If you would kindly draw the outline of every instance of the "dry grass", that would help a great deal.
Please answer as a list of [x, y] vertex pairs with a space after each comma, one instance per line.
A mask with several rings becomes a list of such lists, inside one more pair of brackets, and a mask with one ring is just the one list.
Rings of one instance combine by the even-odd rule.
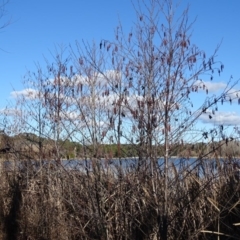
[[[140, 171], [133, 169], [123, 169], [107, 164], [102, 165], [95, 162], [90, 171], [68, 170], [59, 165], [46, 164], [40, 168], [26, 167], [16, 171], [3, 170], [1, 174], [0, 199], [1, 204], [0, 215], [0, 239], [123, 239], [160, 239], [162, 228], [162, 212], [164, 201], [164, 192], [163, 188], [164, 176], [160, 167], [151, 176], [147, 169]], [[197, 168], [191, 171], [186, 167], [173, 164], [169, 172], [169, 201], [167, 205], [169, 210], [168, 223], [168, 239], [214, 239], [218, 236], [225, 237], [220, 239], [240, 239], [240, 230], [236, 223], [240, 222], [239, 205], [239, 182], [231, 163], [222, 164], [218, 167], [214, 166], [211, 161], [200, 162]]]

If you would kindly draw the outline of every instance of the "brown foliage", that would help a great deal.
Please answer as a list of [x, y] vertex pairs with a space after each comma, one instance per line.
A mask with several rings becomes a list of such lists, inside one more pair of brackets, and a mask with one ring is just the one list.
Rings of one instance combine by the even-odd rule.
[[[74, 169], [69, 169], [57, 164], [46, 163], [39, 168], [27, 166], [10, 170], [6, 169], [1, 172], [0, 200], [2, 208], [0, 214], [0, 236], [4, 239], [159, 239], [162, 230], [161, 226], [162, 212], [157, 211], [164, 202], [163, 194], [164, 190], [164, 178], [161, 169], [152, 176], [145, 172], [139, 172], [132, 168], [121, 168], [105, 162], [104, 166], [95, 160], [94, 164], [85, 171], [80, 169], [80, 165]], [[184, 162], [179, 165], [175, 162], [169, 170], [169, 187], [170, 185], [168, 208], [168, 239], [208, 239], [211, 235], [206, 231], [219, 232], [236, 239], [240, 237], [240, 230], [232, 224], [240, 223], [239, 214], [239, 175], [233, 167], [234, 161], [221, 163], [221, 166], [217, 167], [209, 160], [196, 160], [194, 170], [190, 173]], [[153, 193], [152, 179], [159, 184]]]

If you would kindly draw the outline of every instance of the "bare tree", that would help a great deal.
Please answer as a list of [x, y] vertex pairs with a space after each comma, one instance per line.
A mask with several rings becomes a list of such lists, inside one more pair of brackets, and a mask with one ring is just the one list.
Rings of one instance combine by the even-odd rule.
[[[4, 20], [4, 18], [6, 15], [6, 5], [10, 2], [7, 0], [8, 1], [3, 0], [0, 5], [0, 19]], [[6, 27], [10, 24], [11, 21], [9, 20], [8, 21], [4, 21], [2, 24], [1, 22], [0, 29], [2, 29]]]
[[[102, 40], [99, 48], [106, 53], [105, 68], [110, 68], [119, 73], [120, 78], [116, 79], [107, 78], [111, 90], [110, 94], [117, 94], [118, 99], [111, 102], [114, 107], [113, 115], [118, 115], [118, 122], [116, 132], [119, 136], [118, 140], [120, 144], [120, 136], [125, 136], [124, 141], [132, 144], [135, 140], [139, 155], [138, 166], [144, 166], [144, 170], [149, 169], [149, 174], [153, 176], [162, 173], [157, 171], [159, 155], [164, 157], [164, 197], [163, 202], [159, 202], [158, 191], [159, 182], [152, 181], [152, 190], [155, 200], [156, 210], [159, 217], [159, 232], [162, 239], [167, 239], [168, 228], [170, 224], [169, 213], [169, 198], [170, 190], [169, 161], [176, 152], [176, 146], [182, 146], [186, 148], [184, 142], [193, 143], [196, 139], [200, 141], [208, 135], [208, 131], [204, 132], [198, 129], [200, 137], [196, 135], [194, 126], [198, 121], [201, 115], [208, 114], [210, 119], [218, 109], [217, 105], [230, 99], [238, 98], [234, 89], [237, 82], [228, 82], [223, 92], [218, 95], [210, 96], [207, 81], [201, 80], [208, 76], [211, 82], [215, 71], [220, 74], [224, 67], [222, 63], [215, 60], [219, 45], [210, 56], [191, 42], [192, 24], [188, 18], [188, 8], [178, 17], [176, 13], [177, 7], [173, 1], [167, 1], [154, 0], [149, 3], [141, 0], [136, 7], [137, 19], [131, 31], [126, 35], [120, 23], [116, 30], [114, 41]], [[199, 91], [206, 91], [206, 96], [199, 105], [192, 101], [193, 95]], [[94, 71], [102, 73], [106, 71], [98, 66], [91, 57], [88, 50], [88, 58]], [[122, 119], [131, 124], [127, 127], [133, 130], [129, 135], [123, 130], [126, 125], [122, 124]], [[211, 133], [220, 131], [211, 129]], [[155, 151], [161, 147], [161, 151]], [[198, 160], [203, 158], [199, 155]]]
[[[0, 4], [0, 30], [2, 30], [11, 24], [11, 19], [7, 19], [7, 20], [5, 19], [7, 14], [6, 7], [9, 2], [8, 0], [2, 0]], [[1, 50], [3, 50], [2, 48]]]

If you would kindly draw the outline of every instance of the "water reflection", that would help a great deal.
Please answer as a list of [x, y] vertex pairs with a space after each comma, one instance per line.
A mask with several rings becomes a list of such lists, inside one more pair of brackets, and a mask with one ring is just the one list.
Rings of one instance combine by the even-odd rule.
[[[41, 161], [32, 160], [22, 161], [2, 161], [2, 167], [4, 170], [11, 171], [17, 170], [20, 171], [26, 169], [26, 168], [38, 171], [41, 168], [56, 169], [58, 166], [68, 171], [70, 170], [85, 171], [85, 170], [92, 171], [94, 167], [105, 169], [109, 168], [113, 169], [117, 169], [121, 168], [125, 170], [146, 169], [151, 167], [160, 169], [164, 169], [164, 158], [159, 158], [155, 160], [156, 161], [147, 159], [141, 160], [138, 158], [126, 158], [124, 159], [91, 159], [81, 160], [77, 159], [65, 160], [61, 160], [60, 162], [53, 160], [49, 161], [45, 160]], [[170, 170], [173, 167], [179, 170], [191, 170], [198, 167], [199, 171], [205, 171], [207, 169], [211, 169], [211, 171], [216, 171], [217, 168], [222, 168], [231, 167], [237, 171], [240, 169], [240, 159], [225, 160], [227, 159], [206, 159], [188, 158], [190, 159], [182, 158], [177, 158], [173, 157], [175, 158], [170, 158], [168, 164]], [[202, 174], [206, 174], [205, 172]]]

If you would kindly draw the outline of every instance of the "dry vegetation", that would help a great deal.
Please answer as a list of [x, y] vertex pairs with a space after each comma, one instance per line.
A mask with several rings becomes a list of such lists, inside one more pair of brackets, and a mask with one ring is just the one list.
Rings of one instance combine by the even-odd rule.
[[[99, 44], [82, 42], [68, 49], [59, 49], [52, 62], [46, 61], [46, 67], [38, 66], [36, 72], [28, 71], [23, 81], [24, 90], [14, 92], [15, 100], [11, 106], [0, 112], [1, 137], [0, 212], [0, 239], [39, 239], [44, 240], [57, 239], [136, 240], [199, 239], [240, 239], [239, 188], [239, 160], [235, 158], [240, 152], [238, 147], [240, 132], [237, 127], [210, 124], [201, 129], [197, 122], [203, 115], [207, 120], [216, 118], [220, 105], [240, 103], [238, 96], [238, 81], [233, 82], [232, 78], [224, 84], [224, 88], [213, 94], [208, 87], [214, 86], [213, 77], [214, 73], [220, 76], [224, 68], [222, 62], [216, 60], [219, 45], [210, 56], [191, 42], [192, 26], [188, 17], [188, 8], [179, 15], [174, 1], [168, 0], [141, 1], [135, 6], [136, 20], [130, 32], [126, 34], [121, 24], [117, 27], [113, 41], [102, 39]], [[82, 161], [63, 161], [62, 158], [73, 158], [78, 156]], [[197, 93], [204, 99], [195, 101]], [[177, 154], [179, 158], [171, 160]], [[136, 159], [128, 159], [134, 155]], [[192, 154], [197, 158], [191, 159]]]
[[[1, 174], [0, 199], [1, 204], [0, 221], [0, 239], [125, 239], [159, 239], [162, 231], [161, 214], [158, 210], [164, 201], [164, 173], [161, 167], [155, 169], [153, 176], [146, 171], [141, 171], [128, 167], [124, 169], [106, 163], [102, 164], [95, 160], [90, 167], [85, 170], [69, 169], [60, 165], [49, 162], [41, 166], [22, 164], [21, 169], [2, 169]], [[235, 166], [237, 161], [232, 159], [223, 161], [196, 160], [194, 169], [190, 172], [185, 160], [181, 163], [173, 163], [169, 170], [169, 196], [167, 205], [169, 214], [168, 219], [168, 239], [217, 239], [218, 234], [223, 239], [240, 239], [239, 216], [239, 193], [240, 187], [238, 170]]]

